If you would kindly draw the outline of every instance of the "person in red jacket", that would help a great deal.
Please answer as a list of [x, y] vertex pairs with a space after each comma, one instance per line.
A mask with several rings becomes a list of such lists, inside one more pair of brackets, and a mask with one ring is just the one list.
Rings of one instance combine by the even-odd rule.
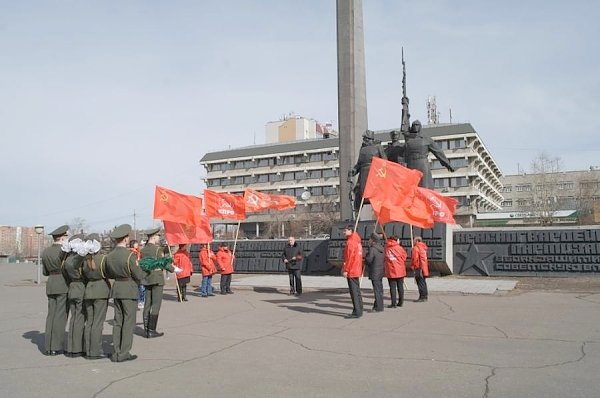
[[188, 301], [186, 295], [187, 285], [190, 281], [192, 272], [192, 265], [189, 252], [187, 250], [187, 244], [180, 244], [177, 251], [173, 257], [173, 263], [183, 270], [180, 273], [176, 274], [177, 280], [179, 287], [180, 296], [177, 301]]
[[363, 273], [363, 250], [361, 237], [354, 230], [354, 225], [347, 225], [344, 231], [347, 239], [344, 251], [342, 274], [348, 280], [349, 291], [353, 305], [353, 311], [347, 318], [361, 318], [363, 311], [363, 304], [360, 289], [360, 284], [359, 280]]
[[428, 295], [427, 284], [425, 278], [429, 276], [429, 271], [427, 255], [427, 246], [419, 235], [414, 238], [414, 244], [412, 250], [411, 267], [414, 271], [415, 279], [419, 292], [419, 299], [415, 302], [423, 302], [427, 301]]
[[213, 294], [212, 279], [212, 275], [216, 273], [216, 269], [215, 264], [216, 257], [210, 248], [208, 244], [202, 244], [200, 252], [200, 261], [202, 277], [201, 290], [201, 296], [203, 297], [216, 296]]
[[220, 282], [220, 292], [222, 295], [227, 294], [232, 294], [231, 287], [231, 280], [234, 269], [233, 262], [235, 258], [232, 253], [229, 249], [226, 243], [221, 243], [216, 255], [217, 264], [221, 275]]
[[[404, 299], [404, 278], [406, 275], [406, 270], [405, 261], [407, 257], [407, 253], [400, 244], [398, 238], [395, 236], [390, 236], [386, 242], [384, 252], [384, 272], [389, 284], [391, 297], [391, 305], [387, 306], [390, 308], [402, 307]], [[396, 292], [398, 292], [398, 299], [396, 302]]]

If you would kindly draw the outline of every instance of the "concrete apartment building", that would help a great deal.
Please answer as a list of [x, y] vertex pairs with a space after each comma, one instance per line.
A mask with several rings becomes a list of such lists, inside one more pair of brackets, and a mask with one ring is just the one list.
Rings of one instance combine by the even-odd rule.
[[39, 247], [44, 248], [47, 237], [42, 233], [41, 237], [37, 234], [34, 227], [0, 226], [0, 261], [6, 261], [10, 258], [33, 258], [37, 257]]
[[[297, 209], [284, 215], [273, 213], [258, 213], [247, 218], [245, 231], [251, 235], [258, 235], [262, 233], [261, 223], [275, 222], [283, 218], [297, 217], [307, 220], [306, 235], [311, 235], [311, 220], [317, 221], [326, 214], [338, 213], [340, 201], [349, 198], [340, 198], [339, 189], [340, 184], [338, 138], [323, 138], [266, 144], [209, 153], [205, 154], [200, 161], [207, 171], [205, 182], [208, 189], [222, 192], [241, 193], [247, 187], [269, 193], [277, 193], [295, 196], [298, 201]], [[466, 225], [473, 225], [477, 211], [501, 211], [502, 194], [501, 171], [474, 128], [469, 123], [424, 126], [423, 133], [433, 138], [443, 149], [456, 171], [451, 174], [430, 155], [432, 173], [436, 190], [458, 199], [457, 222]], [[385, 145], [390, 142], [389, 130], [376, 132], [376, 137]], [[347, 176], [341, 176], [344, 182]]]

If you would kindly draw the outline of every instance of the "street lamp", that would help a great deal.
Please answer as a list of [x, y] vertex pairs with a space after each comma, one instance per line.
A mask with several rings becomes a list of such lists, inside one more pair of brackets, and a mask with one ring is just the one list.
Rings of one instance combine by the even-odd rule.
[[37, 225], [33, 228], [38, 235], [38, 245], [37, 266], [37, 284], [39, 285], [41, 282], [42, 267], [41, 262], [41, 240], [42, 234], [44, 230], [44, 226], [42, 225]]

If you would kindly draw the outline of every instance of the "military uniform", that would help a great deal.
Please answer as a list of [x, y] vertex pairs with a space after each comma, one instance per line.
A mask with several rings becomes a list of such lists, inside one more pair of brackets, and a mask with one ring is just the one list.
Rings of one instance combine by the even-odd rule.
[[[41, 258], [43, 269], [43, 275], [48, 277], [46, 288], [46, 294], [48, 298], [48, 312], [45, 329], [45, 355], [58, 355], [63, 349], [65, 328], [67, 320], [67, 296], [68, 288], [67, 281], [64, 274], [62, 265], [66, 254], [62, 249], [60, 243], [55, 243], [43, 251]], [[67, 234], [68, 226], [64, 225], [49, 234], [56, 238]]]
[[[106, 256], [106, 274], [115, 281], [112, 287], [110, 296], [114, 299], [113, 347], [114, 351], [111, 357], [111, 361], [120, 362], [134, 359], [138, 357], [130, 354], [133, 340], [133, 335], [136, 319], [138, 285], [146, 274], [139, 266], [135, 254], [125, 247], [118, 246]], [[120, 239], [127, 236], [131, 230], [130, 225], [125, 224], [116, 228], [110, 236], [115, 239]]]
[[86, 359], [98, 359], [104, 357], [102, 346], [103, 327], [106, 317], [108, 302], [110, 295], [110, 284], [106, 276], [106, 261], [107, 255], [103, 253], [98, 253], [93, 255], [89, 254], [84, 265], [83, 270], [87, 282], [84, 295], [84, 302], [86, 317], [86, 322], [84, 331], [86, 354]]
[[[145, 289], [145, 301], [143, 313], [144, 327], [146, 333], [146, 337], [159, 337], [164, 334], [156, 332], [158, 318], [163, 296], [163, 291], [165, 283], [164, 274], [162, 269], [156, 269], [147, 273], [143, 282]], [[159, 258], [164, 256], [163, 249], [159, 246], [148, 242], [141, 251], [141, 259], [148, 258]], [[149, 237], [159, 232], [160, 228], [154, 228], [145, 232]], [[174, 267], [170, 265], [167, 269], [171, 272], [175, 271]]]
[[[354, 201], [355, 210], [358, 211], [362, 200], [362, 196], [364, 191], [372, 160], [373, 157], [378, 157], [387, 160], [387, 156], [381, 144], [374, 140], [374, 133], [368, 129], [363, 135], [363, 143], [359, 151], [358, 159], [356, 164], [351, 171], [351, 176], [359, 175], [358, 180], [353, 190], [355, 194]], [[368, 203], [367, 199], [364, 203]]]
[[70, 253], [67, 257], [64, 263], [64, 269], [67, 274], [69, 279], [68, 302], [70, 316], [67, 340], [67, 348], [66, 355], [70, 357], [76, 357], [84, 355], [84, 339], [85, 311], [83, 303], [85, 288], [85, 281], [82, 268], [85, 258], [76, 253]]

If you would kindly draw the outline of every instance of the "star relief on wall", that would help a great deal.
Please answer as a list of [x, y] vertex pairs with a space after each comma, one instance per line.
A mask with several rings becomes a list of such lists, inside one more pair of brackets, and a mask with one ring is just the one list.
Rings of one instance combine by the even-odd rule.
[[488, 276], [490, 275], [485, 262], [483, 261], [494, 254], [494, 252], [485, 252], [479, 251], [478, 247], [472, 242], [466, 252], [457, 252], [458, 256], [464, 259], [460, 269], [459, 274], [462, 274], [466, 271], [472, 268], [482, 275]]

